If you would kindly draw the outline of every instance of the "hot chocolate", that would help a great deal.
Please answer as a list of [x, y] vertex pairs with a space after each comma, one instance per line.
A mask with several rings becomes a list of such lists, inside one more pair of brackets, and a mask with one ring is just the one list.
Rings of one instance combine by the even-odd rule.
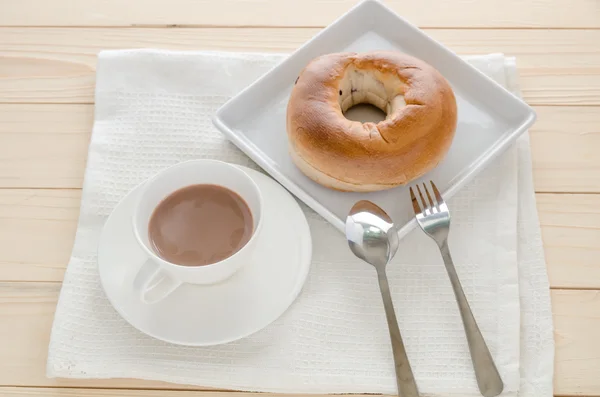
[[233, 255], [248, 242], [253, 232], [253, 217], [247, 203], [236, 193], [224, 187], [210, 184], [198, 184], [182, 188], [167, 196], [155, 209], [149, 222], [149, 240], [155, 252], [166, 261], [183, 266], [202, 266], [218, 262]]

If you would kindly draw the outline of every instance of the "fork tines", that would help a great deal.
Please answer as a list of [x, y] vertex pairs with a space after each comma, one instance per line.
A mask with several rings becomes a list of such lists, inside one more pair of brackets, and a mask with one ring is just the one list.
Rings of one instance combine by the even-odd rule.
[[413, 187], [410, 187], [410, 191], [411, 199], [413, 206], [415, 214], [420, 214], [427, 215], [435, 213], [440, 212], [440, 206], [444, 205], [444, 202], [440, 193], [433, 181], [430, 181], [431, 186], [435, 197], [435, 201], [432, 197], [425, 183], [422, 184], [428, 201], [426, 201], [424, 196], [418, 184], [415, 186], [418, 193], [418, 197], [420, 198], [420, 203], [415, 193]]

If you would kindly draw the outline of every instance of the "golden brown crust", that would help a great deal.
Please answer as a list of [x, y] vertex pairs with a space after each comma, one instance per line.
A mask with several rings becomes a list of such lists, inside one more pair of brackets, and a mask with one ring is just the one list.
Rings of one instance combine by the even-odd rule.
[[[352, 191], [379, 190], [403, 184], [419, 177], [433, 168], [442, 160], [449, 148], [454, 135], [457, 119], [456, 101], [452, 89], [439, 72], [425, 62], [398, 52], [379, 51], [361, 54], [351, 53], [340, 53], [324, 55], [313, 60], [302, 71], [292, 91], [287, 108], [287, 131], [293, 158], [301, 159], [304, 164], [301, 168], [308, 176], [320, 183], [333, 188]], [[379, 89], [387, 99], [403, 95], [406, 105], [398, 108], [384, 120], [376, 124], [352, 121], [345, 118], [340, 104], [341, 84], [349, 79], [343, 76], [351, 70], [357, 73], [364, 71], [377, 74], [377, 83], [382, 85]], [[314, 170], [307, 172], [306, 163]], [[319, 177], [318, 173], [324, 174], [330, 178]], [[331, 178], [339, 182], [332, 186]]]

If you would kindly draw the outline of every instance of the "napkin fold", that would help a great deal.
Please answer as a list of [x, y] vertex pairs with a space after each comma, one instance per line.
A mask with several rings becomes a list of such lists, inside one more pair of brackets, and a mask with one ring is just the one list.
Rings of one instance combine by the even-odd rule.
[[[300, 393], [395, 393], [396, 385], [387, 326], [373, 270], [352, 256], [342, 234], [304, 205], [313, 238], [313, 263], [301, 296], [275, 323], [247, 338], [224, 345], [209, 347], [181, 347], [159, 341], [137, 331], [121, 318], [107, 300], [98, 278], [96, 250], [103, 224], [118, 202], [134, 187], [162, 169], [180, 161], [199, 158], [214, 158], [259, 169], [255, 164], [217, 132], [209, 120], [220, 105], [286, 57], [282, 54], [255, 54], [134, 50], [101, 52], [98, 60], [95, 119], [84, 183], [77, 234], [58, 303], [49, 347], [47, 371], [49, 377], [90, 378], [139, 378], [231, 389]], [[504, 395], [551, 396], [554, 348], [548, 282], [533, 189], [529, 144], [527, 134], [449, 201], [453, 219], [449, 243], [465, 292], [505, 383]], [[459, 312], [439, 253], [432, 240], [416, 229], [401, 241], [399, 251], [388, 271], [399, 323], [421, 393], [429, 395], [479, 395]], [[469, 57], [468, 61], [511, 91], [518, 92], [514, 59], [496, 55]]]

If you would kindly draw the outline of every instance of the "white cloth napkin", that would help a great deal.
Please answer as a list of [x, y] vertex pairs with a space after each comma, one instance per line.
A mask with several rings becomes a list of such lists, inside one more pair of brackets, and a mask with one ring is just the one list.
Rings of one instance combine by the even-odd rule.
[[[342, 235], [307, 207], [303, 207], [310, 224], [314, 247], [312, 268], [301, 295], [283, 316], [267, 328], [247, 338], [226, 345], [198, 348], [169, 345], [138, 332], [121, 318], [107, 300], [99, 282], [96, 259], [98, 236], [108, 215], [129, 190], [163, 168], [188, 159], [213, 158], [257, 168], [255, 164], [233, 146], [211, 124], [210, 117], [220, 105], [283, 59], [284, 55], [134, 50], [101, 52], [98, 62], [94, 129], [90, 145], [77, 235], [58, 303], [49, 348], [47, 372], [50, 377], [91, 378], [140, 378], [232, 389], [302, 393], [366, 392], [371, 393], [394, 393], [396, 389], [388, 331], [373, 269], [352, 256]], [[464, 289], [505, 382], [505, 395], [551, 396], [554, 351], [548, 282], [535, 204], [528, 137], [523, 138], [448, 202], [453, 216], [450, 246]], [[457, 306], [437, 248], [419, 229], [404, 238], [388, 274], [400, 325], [421, 393], [431, 395], [479, 395]], [[513, 91], [517, 91], [515, 61], [498, 54], [468, 58], [476, 67]]]

